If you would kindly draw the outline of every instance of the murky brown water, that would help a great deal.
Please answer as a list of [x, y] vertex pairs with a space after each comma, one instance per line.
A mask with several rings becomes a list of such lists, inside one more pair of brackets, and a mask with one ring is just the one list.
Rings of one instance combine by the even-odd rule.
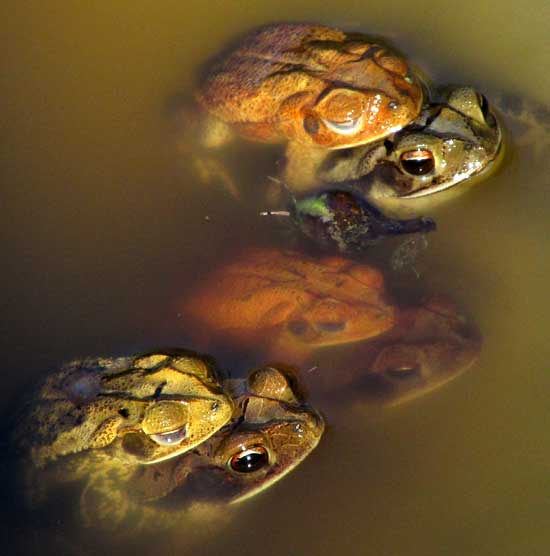
[[[256, 2], [128, 2], [85, 4], [68, 0], [61, 3], [4, 2], [0, 10], [3, 36], [1, 177], [3, 254], [2, 293], [3, 408], [9, 411], [26, 386], [66, 359], [87, 354], [118, 354], [187, 342], [170, 302], [215, 263], [218, 255], [239, 244], [283, 242], [277, 230], [256, 216], [252, 202], [239, 207], [220, 192], [198, 190], [183, 162], [175, 157], [164, 107], [173, 93], [190, 90], [196, 68], [233, 36], [259, 24], [277, 20], [312, 20], [386, 36], [438, 82], [471, 83], [491, 97], [504, 91], [543, 101], [550, 95], [550, 7], [542, 0], [526, 4], [490, 0], [460, 7], [456, 2], [280, 2], [262, 5]], [[422, 258], [421, 289], [452, 295], [477, 320], [484, 336], [484, 349], [476, 367], [436, 394], [371, 419], [330, 428], [319, 448], [297, 471], [269, 491], [227, 515], [233, 519], [182, 527], [182, 531], [140, 545], [139, 554], [313, 555], [456, 556], [546, 556], [550, 544], [549, 407], [548, 276], [550, 269], [548, 159], [536, 159], [529, 148], [517, 148], [499, 173], [435, 213], [440, 227]], [[93, 554], [97, 549], [97, 539], [71, 534], [78, 553]], [[48, 553], [39, 534], [20, 553]], [[242, 168], [243, 186], [253, 187], [258, 166]], [[33, 534], [21, 528], [10, 531], [14, 543]], [[62, 522], [52, 534], [66, 533]], [[13, 511], [4, 501], [2, 515]], [[250, 147], [260, 158], [264, 150]]]

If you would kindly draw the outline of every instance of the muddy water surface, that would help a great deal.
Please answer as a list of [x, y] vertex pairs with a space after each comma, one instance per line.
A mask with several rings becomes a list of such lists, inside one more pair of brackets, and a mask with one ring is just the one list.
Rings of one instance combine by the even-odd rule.
[[[85, 3], [68, 0], [64, 2], [4, 2], [0, 9], [3, 43], [1, 82], [3, 103], [0, 169], [2, 192], [2, 312], [3, 396], [0, 403], [5, 414], [12, 412], [19, 397], [48, 370], [73, 357], [91, 354], [120, 354], [169, 345], [187, 345], [187, 323], [181, 324], [171, 302], [218, 262], [219, 257], [249, 244], [285, 244], [279, 232], [256, 215], [256, 198], [238, 206], [223, 192], [199, 188], [185, 161], [176, 157], [166, 107], [174, 93], [191, 91], [199, 64], [238, 34], [260, 24], [280, 20], [311, 20], [388, 37], [435, 81], [473, 84], [491, 99], [508, 92], [542, 103], [550, 97], [550, 8], [541, 0], [525, 5], [506, 1], [482, 1], [473, 6], [451, 2], [316, 2], [149, 2]], [[419, 281], [411, 273], [412, 290], [449, 294], [477, 320], [484, 337], [483, 353], [473, 369], [434, 395], [374, 417], [356, 417], [329, 428], [318, 450], [292, 475], [246, 505], [157, 538], [140, 540], [139, 554], [316, 555], [438, 556], [547, 555], [550, 537], [548, 402], [549, 316], [547, 277], [550, 269], [549, 158], [536, 157], [532, 144], [512, 146], [501, 170], [459, 198], [433, 212], [440, 224], [421, 260]], [[12, 500], [0, 507], [14, 553], [59, 553], [96, 554], [102, 544], [97, 535], [68, 529], [66, 521], [49, 522], [46, 531], [13, 515]], [[235, 153], [242, 186], [250, 192], [271, 166], [273, 153], [250, 145]], [[117, 542], [117, 553], [136, 550]]]

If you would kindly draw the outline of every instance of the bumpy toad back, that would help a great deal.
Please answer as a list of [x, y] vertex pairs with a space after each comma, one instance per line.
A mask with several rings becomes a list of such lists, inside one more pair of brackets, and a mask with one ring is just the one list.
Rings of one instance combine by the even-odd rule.
[[233, 384], [235, 411], [231, 423], [193, 450], [162, 462], [138, 466], [119, 465], [114, 467], [105, 460], [76, 456], [81, 465], [79, 472], [68, 475], [69, 468], [63, 464], [62, 472], [50, 477], [53, 489], [68, 480], [81, 480], [83, 485], [79, 498], [71, 504], [80, 510], [80, 518], [85, 525], [104, 530], [116, 530], [118, 534], [125, 535], [137, 531], [157, 531], [176, 526], [185, 527], [198, 507], [203, 510], [207, 507], [213, 512], [227, 504], [244, 500], [264, 490], [290, 472], [315, 449], [324, 431], [323, 418], [303, 400], [290, 374], [276, 367], [264, 367], [253, 372], [247, 380], [242, 379]]
[[336, 29], [318, 25], [283, 23], [264, 27], [250, 34], [232, 50], [224, 54], [206, 71], [197, 91], [197, 99], [206, 110], [221, 120], [230, 124], [241, 134], [251, 139], [262, 141], [289, 141], [331, 149], [358, 145], [381, 138], [403, 127], [418, 115], [422, 100], [422, 89], [403, 57], [359, 34], [348, 34]]
[[28, 404], [28, 413], [20, 424], [16, 436], [17, 445], [31, 457], [35, 466], [41, 467], [63, 456], [93, 450], [108, 450], [112, 458], [131, 463], [149, 463], [165, 459], [189, 450], [212, 435], [230, 420], [233, 408], [232, 399], [221, 389], [214, 367], [205, 359], [191, 352], [182, 351], [176, 354], [157, 353], [143, 356], [131, 357], [86, 359], [72, 362], [48, 377], [36, 395]]

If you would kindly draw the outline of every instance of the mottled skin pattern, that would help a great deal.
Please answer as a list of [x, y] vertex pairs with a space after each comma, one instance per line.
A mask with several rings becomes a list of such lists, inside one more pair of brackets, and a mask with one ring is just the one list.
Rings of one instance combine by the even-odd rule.
[[78, 504], [83, 525], [105, 530], [110, 530], [122, 535], [138, 531], [157, 531], [176, 526], [185, 527], [197, 507], [203, 514], [206, 506], [210, 513], [217, 511], [226, 504], [246, 499], [269, 487], [297, 466], [317, 446], [324, 429], [324, 422], [318, 413], [304, 402], [294, 382], [294, 376], [281, 369], [266, 367], [251, 373], [248, 380], [233, 381], [226, 386], [233, 392], [235, 411], [231, 423], [209, 439], [184, 455], [146, 466], [132, 466], [104, 457], [103, 452], [86, 452], [59, 460], [44, 470], [35, 470], [35, 482], [51, 495], [65, 482], [81, 481], [83, 486]]
[[363, 197], [377, 205], [382, 205], [389, 199], [409, 200], [443, 191], [491, 168], [500, 151], [502, 136], [500, 126], [486, 99], [470, 87], [454, 87], [443, 90], [437, 97], [435, 101], [425, 106], [420, 115], [412, 124], [385, 140], [357, 148], [333, 153], [326, 158], [317, 175], [316, 185], [350, 182], [350, 188], [361, 193]]
[[[231, 425], [218, 433], [191, 453], [158, 466], [142, 468], [136, 476], [136, 486], [131, 489], [135, 496], [152, 499], [167, 495], [167, 491], [186, 486], [199, 497], [212, 501], [236, 503], [249, 498], [266, 489], [294, 469], [317, 445], [324, 430], [324, 421], [312, 407], [306, 404], [296, 382], [296, 371], [291, 368], [267, 366], [252, 372], [246, 381], [235, 380], [231, 386], [235, 396], [236, 411]], [[168, 481], [161, 481], [156, 474], [161, 468], [170, 477]], [[150, 479], [157, 476], [153, 483], [147, 483], [144, 479]], [[162, 484], [163, 488], [159, 492], [156, 484]]]
[[[218, 147], [230, 140], [233, 131], [253, 141], [270, 142], [287, 142], [285, 180], [293, 190], [298, 191], [311, 185], [311, 179], [329, 150], [361, 145], [384, 137], [402, 128], [418, 115], [422, 104], [423, 90], [404, 58], [360, 34], [349, 34], [329, 27], [300, 23], [280, 23], [266, 26], [250, 33], [234, 48], [218, 56], [217, 60], [207, 66], [196, 93], [196, 98], [207, 114], [201, 130], [193, 132], [193, 142], [204, 147]], [[193, 164], [205, 182], [216, 176], [234, 196], [238, 196], [238, 189], [222, 166], [214, 160], [205, 156], [197, 160], [195, 155]], [[186, 123], [195, 119], [190, 110], [184, 110]]]
[[[404, 126], [419, 113], [423, 91], [410, 72], [405, 60], [381, 46], [373, 43], [362, 35], [345, 33], [336, 29], [315, 25], [282, 23], [267, 26], [249, 34], [235, 49], [224, 55], [208, 70], [197, 91], [197, 99], [204, 108], [221, 120], [230, 123], [243, 135], [255, 140], [266, 141], [288, 140], [325, 148], [339, 148], [360, 144], [380, 138]], [[361, 123], [354, 126], [353, 121], [361, 118]], [[338, 125], [351, 128], [339, 130]]]
[[388, 332], [371, 340], [357, 344], [346, 353], [339, 352], [338, 362], [326, 365], [320, 357], [312, 357], [308, 364], [315, 365], [313, 372], [303, 373], [302, 377], [310, 391], [323, 398], [328, 398], [327, 404], [339, 405], [344, 400], [346, 407], [353, 405], [360, 408], [380, 405], [385, 406], [397, 405], [421, 396], [439, 388], [468, 369], [477, 360], [482, 344], [480, 333], [474, 323], [461, 312], [451, 300], [441, 297], [432, 297], [417, 305], [401, 308], [396, 317], [396, 325]]
[[356, 263], [340, 257], [326, 257], [317, 261], [296, 252], [271, 249], [252, 249], [244, 253], [234, 261], [213, 271], [179, 306], [180, 310], [204, 329], [206, 333], [263, 354], [267, 357], [300, 362], [313, 350], [319, 347], [359, 341], [382, 333], [394, 325], [394, 308], [386, 299], [382, 274], [374, 268]]
[[192, 448], [212, 435], [230, 420], [233, 408], [231, 398], [221, 389], [215, 367], [206, 359], [192, 352], [181, 350], [173, 353], [158, 353], [134, 357], [106, 358], [92, 358], [74, 361], [46, 378], [44, 383], [25, 405], [25, 414], [16, 432], [16, 443], [19, 449], [31, 458], [34, 466], [40, 467], [72, 453], [106, 450], [107, 457], [130, 463], [149, 463], [172, 457]]

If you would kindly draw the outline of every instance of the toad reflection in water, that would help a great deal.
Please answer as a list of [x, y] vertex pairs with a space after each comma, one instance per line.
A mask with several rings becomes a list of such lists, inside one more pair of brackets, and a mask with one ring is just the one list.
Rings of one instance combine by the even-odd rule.
[[300, 377], [310, 392], [325, 401], [323, 409], [340, 414], [342, 406], [363, 409], [400, 405], [438, 389], [470, 368], [478, 358], [482, 344], [482, 338], [475, 324], [447, 298], [432, 296], [419, 304], [399, 308], [396, 315], [396, 324], [391, 330], [371, 340], [357, 344], [347, 351], [339, 350], [337, 362], [332, 357], [328, 364], [318, 355], [309, 362], [316, 367], [313, 372], [303, 372]]
[[[391, 302], [385, 292], [382, 274], [374, 268], [338, 257], [326, 257], [317, 261], [295, 252], [270, 249], [248, 251], [231, 263], [216, 270], [180, 305], [190, 317], [203, 324], [204, 342], [211, 346], [221, 345], [260, 359], [291, 361], [316, 370], [304, 374], [304, 381], [315, 399], [324, 398], [323, 409], [341, 396], [370, 404], [392, 405], [436, 389], [471, 366], [479, 354], [481, 338], [474, 324], [447, 299], [434, 297], [413, 305], [401, 307]], [[340, 356], [336, 362], [331, 357], [331, 345]]]

